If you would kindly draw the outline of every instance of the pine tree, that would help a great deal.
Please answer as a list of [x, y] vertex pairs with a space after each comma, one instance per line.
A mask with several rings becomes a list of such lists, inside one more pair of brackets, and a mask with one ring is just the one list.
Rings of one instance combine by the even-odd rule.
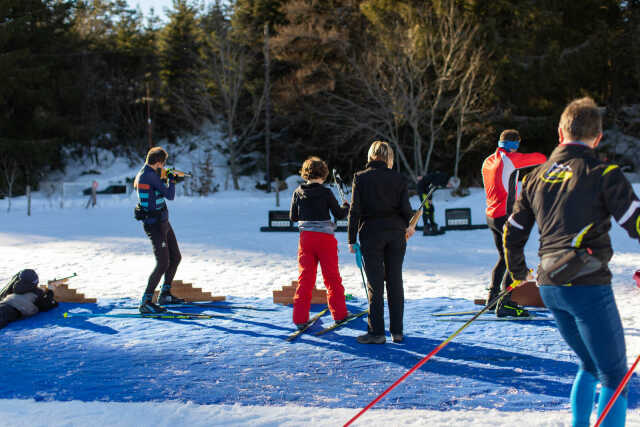
[[185, 108], [184, 103], [188, 105], [191, 99], [197, 96], [197, 85], [193, 83], [198, 80], [200, 71], [198, 68], [200, 52], [202, 47], [202, 37], [196, 7], [188, 0], [173, 0], [173, 9], [168, 12], [169, 23], [162, 30], [160, 39], [161, 61], [161, 77], [163, 85], [162, 91], [164, 98], [163, 104], [166, 130], [174, 136], [183, 131], [193, 132], [198, 127], [184, 117]]

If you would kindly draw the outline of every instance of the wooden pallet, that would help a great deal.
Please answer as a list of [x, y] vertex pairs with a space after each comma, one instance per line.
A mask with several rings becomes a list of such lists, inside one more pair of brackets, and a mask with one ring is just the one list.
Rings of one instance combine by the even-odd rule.
[[[191, 283], [185, 283], [181, 280], [173, 280], [171, 288], [171, 294], [176, 297], [183, 299], [188, 302], [209, 301], [223, 301], [227, 298], [224, 296], [214, 296], [209, 292], [203, 292], [201, 288], [194, 288]], [[157, 289], [154, 294], [153, 301], [156, 301], [159, 293]]]
[[[539, 289], [534, 281], [529, 281], [522, 284], [511, 291], [511, 299], [516, 303], [523, 306], [536, 307], [546, 307], [541, 299]], [[486, 299], [475, 299], [474, 302], [477, 305], [486, 305]]]
[[[298, 285], [298, 281], [292, 281], [291, 285], [283, 286], [281, 290], [273, 290], [273, 302], [279, 304], [285, 304], [283, 305], [293, 304], [293, 299]], [[327, 293], [325, 289], [314, 288], [312, 295], [311, 304], [327, 304]]]
[[58, 302], [87, 303], [97, 303], [97, 298], [86, 298], [84, 294], [78, 292], [74, 289], [69, 288], [68, 284], [69, 278], [66, 279], [54, 280], [48, 281], [47, 287], [42, 286], [43, 290], [49, 289], [53, 291], [55, 300]]

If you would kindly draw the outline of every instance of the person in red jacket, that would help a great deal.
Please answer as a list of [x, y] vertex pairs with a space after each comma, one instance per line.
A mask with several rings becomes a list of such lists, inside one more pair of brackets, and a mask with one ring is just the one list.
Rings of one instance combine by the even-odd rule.
[[[503, 229], [508, 215], [511, 211], [519, 193], [518, 185], [519, 169], [541, 164], [546, 161], [546, 156], [540, 153], [517, 153], [521, 139], [519, 132], [513, 129], [508, 129], [501, 133], [497, 150], [483, 161], [482, 173], [487, 205], [486, 212], [487, 224], [492, 232], [499, 257], [492, 271], [491, 283], [487, 303], [497, 297], [500, 292], [500, 287], [506, 268], [503, 250]], [[528, 312], [506, 297], [495, 306], [496, 315], [500, 317], [509, 316], [519, 317], [528, 316]]]
[[290, 221], [297, 221], [300, 232], [298, 253], [299, 271], [298, 285], [293, 302], [293, 321], [299, 329], [304, 328], [309, 320], [309, 312], [313, 289], [315, 288], [318, 262], [320, 263], [324, 282], [327, 289], [327, 301], [330, 312], [336, 322], [344, 320], [348, 315], [345, 299], [344, 289], [338, 267], [338, 254], [337, 241], [334, 235], [335, 223], [331, 221], [330, 212], [337, 219], [346, 218], [350, 206], [345, 202], [341, 208], [331, 190], [323, 185], [329, 173], [326, 163], [317, 157], [310, 157], [303, 164], [299, 175], [307, 182], [299, 186], [293, 193], [290, 211]]

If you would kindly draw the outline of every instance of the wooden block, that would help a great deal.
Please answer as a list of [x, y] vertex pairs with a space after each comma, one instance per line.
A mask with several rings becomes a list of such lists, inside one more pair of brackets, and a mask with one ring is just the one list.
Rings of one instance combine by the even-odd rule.
[[210, 301], [215, 302], [224, 301], [226, 300], [226, 296], [210, 296], [206, 299], [202, 301]]
[[53, 291], [55, 300], [59, 302], [89, 303], [95, 303], [98, 301], [94, 298], [86, 298], [83, 293], [77, 293], [76, 290], [57, 287]]
[[72, 292], [68, 292], [54, 291], [54, 297], [57, 301], [61, 301], [63, 302], [69, 299], [75, 299], [78, 295]]
[[290, 286], [297, 287], [298, 285], [298, 281], [296, 280], [294, 280], [292, 281]]
[[274, 300], [277, 298], [281, 298], [279, 299], [285, 298], [289, 298], [291, 297], [282, 291], [276, 290], [274, 290], [273, 293]]
[[545, 307], [540, 295], [539, 289], [535, 282], [531, 281], [528, 281], [515, 288], [511, 292], [511, 299], [518, 304], [523, 306], [538, 307]]

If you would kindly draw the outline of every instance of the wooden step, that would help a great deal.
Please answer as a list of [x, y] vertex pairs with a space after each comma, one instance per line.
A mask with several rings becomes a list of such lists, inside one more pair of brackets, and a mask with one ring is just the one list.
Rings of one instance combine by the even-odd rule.
[[[209, 292], [205, 292], [200, 288], [194, 288], [192, 283], [185, 283], [181, 280], [173, 280], [171, 288], [171, 294], [176, 297], [183, 299], [188, 302], [209, 301], [226, 301], [226, 296], [214, 296]], [[154, 301], [156, 301], [160, 290], [156, 290], [154, 294]]]
[[[287, 285], [283, 286], [280, 290], [273, 290], [273, 302], [277, 304], [286, 304], [284, 305], [292, 304], [298, 284], [298, 281], [292, 281], [291, 285]], [[327, 293], [326, 289], [322, 289], [314, 288], [312, 292], [312, 296], [311, 301], [312, 304], [325, 304], [327, 300]]]
[[80, 293], [73, 289], [71, 289], [65, 284], [60, 284], [58, 285], [49, 283], [46, 287], [42, 286], [43, 290], [49, 289], [53, 291], [54, 295], [54, 299], [58, 302], [86, 303], [96, 303], [98, 299], [94, 298], [87, 298], [84, 294]]

